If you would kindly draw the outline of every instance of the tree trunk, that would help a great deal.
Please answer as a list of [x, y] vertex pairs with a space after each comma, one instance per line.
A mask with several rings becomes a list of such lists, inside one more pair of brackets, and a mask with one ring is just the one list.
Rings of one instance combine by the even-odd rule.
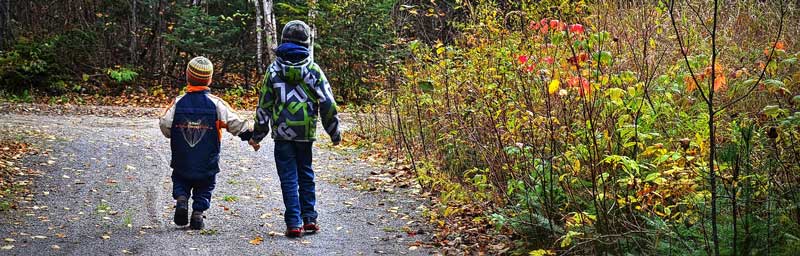
[[10, 6], [10, 0], [0, 0], [0, 49], [4, 49], [12, 43], [10, 39], [11, 35], [10, 20], [10, 16], [9, 18], [10, 12], [9, 10]]
[[312, 56], [312, 60], [314, 57], [314, 45], [315, 39], [317, 35], [316, 21], [317, 13], [317, 0], [308, 0], [308, 22], [309, 26], [311, 29], [311, 42], [309, 46], [310, 54]]
[[135, 65], [137, 61], [136, 50], [137, 38], [136, 40], [137, 22], [136, 16], [137, 12], [137, 0], [131, 0], [131, 10], [130, 33], [131, 37], [130, 40], [130, 44], [129, 48], [130, 54], [130, 64]]
[[257, 49], [256, 57], [257, 63], [257, 73], [259, 77], [263, 74], [263, 67], [262, 58], [263, 54], [262, 47], [262, 18], [261, 8], [260, 4], [258, 0], [253, 1], [255, 5], [256, 15], [256, 26], [255, 28], [257, 45], [256, 49]]
[[277, 39], [276, 24], [274, 15], [273, 10], [273, 0], [264, 0], [262, 5], [264, 12], [263, 11], [264, 19], [264, 30], [267, 37], [266, 40], [267, 52], [268, 58], [267, 63], [271, 63], [275, 58], [275, 50], [278, 44]]
[[165, 28], [164, 16], [165, 10], [165, 4], [164, 0], [158, 0], [158, 5], [155, 11], [156, 27], [154, 36], [156, 37], [156, 42], [155, 47], [157, 48], [154, 52], [153, 61], [150, 66], [153, 68], [153, 73], [158, 74], [159, 80], [159, 84], [164, 84], [164, 78], [167, 73], [166, 64], [163, 58], [164, 54], [166, 50], [163, 44], [163, 35]]

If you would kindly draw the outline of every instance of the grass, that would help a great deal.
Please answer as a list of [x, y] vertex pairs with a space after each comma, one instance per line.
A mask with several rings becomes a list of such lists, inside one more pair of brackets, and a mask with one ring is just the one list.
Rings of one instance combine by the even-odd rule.
[[226, 195], [224, 196], [223, 196], [222, 200], [226, 202], [234, 202], [238, 200], [238, 197], [236, 196], [230, 195]]
[[108, 213], [111, 209], [110, 205], [105, 202], [101, 202], [96, 208], [96, 212], [101, 213]]
[[218, 231], [215, 229], [204, 229], [199, 232], [202, 235], [214, 235], [218, 234]]
[[125, 227], [132, 228], [132, 215], [130, 211], [128, 210], [125, 211], [125, 216], [123, 219], [123, 223]]

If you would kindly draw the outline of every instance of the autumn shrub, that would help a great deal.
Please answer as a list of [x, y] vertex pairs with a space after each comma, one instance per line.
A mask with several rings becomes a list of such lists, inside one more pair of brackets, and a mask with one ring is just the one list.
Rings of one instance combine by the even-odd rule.
[[[385, 112], [377, 114], [389, 117], [390, 144], [396, 144], [405, 157], [415, 162], [438, 167], [418, 172], [423, 188], [440, 194], [443, 211], [451, 213], [463, 202], [494, 208], [475, 218], [497, 225], [499, 234], [512, 233], [519, 253], [537, 249], [564, 254], [624, 253], [643, 254], [713, 254], [717, 237], [723, 254], [790, 254], [797, 247], [800, 223], [797, 173], [798, 131], [798, 54], [787, 47], [777, 25], [793, 13], [778, 16], [774, 5], [757, 6], [749, 2], [741, 4], [754, 7], [746, 13], [723, 12], [728, 19], [770, 10], [761, 23], [741, 25], [760, 27], [772, 35], [743, 49], [727, 26], [720, 29], [718, 46], [709, 41], [711, 33], [689, 19], [694, 1], [678, 9], [666, 3], [631, 6], [598, 4], [576, 11], [581, 5], [563, 5], [570, 23], [536, 10], [505, 12], [494, 3], [482, 2], [472, 12], [473, 20], [454, 44], [408, 43], [410, 55], [396, 72], [400, 74], [380, 93]], [[706, 94], [716, 93], [710, 113]], [[725, 54], [706, 54], [712, 49], [726, 49]], [[454, 203], [451, 195], [469, 194]], [[713, 151], [715, 155], [713, 165], [708, 162]], [[717, 208], [717, 215], [710, 215], [712, 206]], [[781, 4], [780, 10], [794, 10]], [[673, 24], [670, 15], [680, 17]]]

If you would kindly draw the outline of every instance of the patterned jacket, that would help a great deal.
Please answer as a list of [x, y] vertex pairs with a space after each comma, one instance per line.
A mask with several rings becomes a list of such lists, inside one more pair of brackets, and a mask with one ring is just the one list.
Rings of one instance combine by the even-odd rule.
[[317, 116], [321, 117], [323, 126], [332, 141], [337, 142], [341, 140], [337, 107], [330, 85], [323, 72], [315, 62], [309, 57], [297, 63], [292, 63], [279, 58], [270, 65], [269, 72], [261, 84], [261, 94], [257, 111], [253, 138], [256, 142], [261, 141], [271, 129], [273, 139], [278, 140], [307, 142], [316, 141]]

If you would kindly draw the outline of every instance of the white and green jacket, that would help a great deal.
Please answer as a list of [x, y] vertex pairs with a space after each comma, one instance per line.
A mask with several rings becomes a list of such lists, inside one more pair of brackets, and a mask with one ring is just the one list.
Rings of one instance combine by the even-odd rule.
[[309, 57], [297, 63], [290, 63], [279, 58], [270, 65], [267, 76], [261, 82], [259, 106], [256, 111], [256, 120], [253, 138], [256, 142], [261, 141], [271, 129], [273, 140], [308, 142], [316, 141], [317, 116], [321, 118], [324, 129], [333, 141], [337, 142], [341, 140], [337, 107], [330, 85], [323, 72], [315, 62]]

